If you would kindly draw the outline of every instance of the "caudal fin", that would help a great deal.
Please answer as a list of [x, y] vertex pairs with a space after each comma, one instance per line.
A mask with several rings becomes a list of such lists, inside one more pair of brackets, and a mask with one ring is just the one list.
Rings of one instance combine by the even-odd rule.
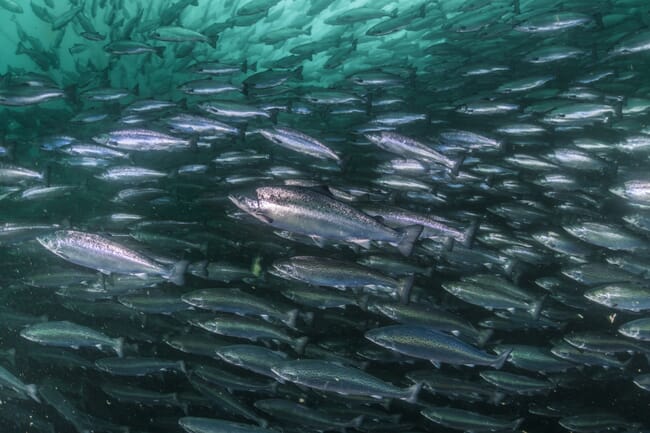
[[38, 396], [38, 390], [36, 385], [34, 384], [28, 384], [30, 385], [26, 385], [25, 390], [28, 396], [38, 403], [42, 403], [41, 402]]
[[408, 388], [408, 391], [407, 398], [404, 400], [410, 403], [416, 403], [417, 401], [418, 395], [422, 387], [422, 382], [418, 382]]
[[286, 314], [286, 318], [283, 321], [287, 326], [291, 328], [295, 328], [296, 326], [296, 320], [298, 316], [299, 310], [297, 309], [292, 309]]
[[533, 319], [536, 320], [538, 319], [542, 310], [543, 305], [548, 295], [544, 295], [538, 299], [533, 302], [529, 311]]
[[465, 230], [463, 240], [463, 244], [466, 248], [470, 248], [472, 245], [476, 236], [479, 226], [479, 220], [475, 218], [472, 222], [469, 227]]
[[307, 345], [308, 341], [308, 337], [304, 336], [306, 337], [301, 337], [294, 340], [294, 351], [300, 355], [303, 354], [306, 345]]
[[397, 245], [397, 247], [401, 254], [405, 256], [410, 256], [415, 242], [421, 234], [423, 227], [418, 225], [409, 226], [402, 229], [402, 235]]
[[409, 275], [409, 276], [399, 279], [399, 284], [397, 293], [401, 302], [405, 304], [408, 303], [410, 296], [410, 292], [412, 288], [414, 280], [414, 275]]
[[181, 287], [184, 283], [185, 273], [190, 262], [186, 260], [182, 260], [175, 264], [172, 269], [168, 278], [169, 281]]
[[460, 168], [462, 165], [465, 159], [465, 155], [463, 154], [455, 161], [451, 168], [451, 174], [456, 177], [459, 173]]
[[493, 367], [497, 369], [501, 369], [504, 363], [505, 363], [513, 349], [508, 349], [510, 350], [505, 351], [498, 356], [498, 357], [492, 365]]
[[483, 347], [492, 336], [494, 332], [494, 330], [490, 329], [486, 329], [484, 330], [478, 331], [477, 340], [477, 344], [479, 347]]
[[124, 355], [124, 338], [120, 337], [116, 339], [115, 338], [113, 348], [118, 356], [118, 357], [122, 358]]
[[349, 423], [347, 423], [349, 427], [354, 427], [352, 428], [358, 429], [362, 424], [365, 418], [365, 415], [359, 415], [351, 420]]
[[523, 422], [525, 418], [518, 418], [511, 423], [511, 427], [512, 431], [514, 431], [518, 429]]

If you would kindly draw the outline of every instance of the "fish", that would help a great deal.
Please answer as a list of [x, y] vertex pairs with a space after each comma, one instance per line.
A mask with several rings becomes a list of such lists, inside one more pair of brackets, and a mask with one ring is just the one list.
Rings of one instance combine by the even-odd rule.
[[420, 412], [425, 418], [442, 425], [450, 428], [470, 431], [487, 431], [510, 430], [515, 431], [522, 423], [525, 419], [521, 418], [512, 421], [499, 419], [474, 412], [459, 409], [451, 408], [434, 407], [425, 409]]
[[[297, 360], [284, 362], [272, 368], [273, 372], [281, 378], [288, 381], [320, 390], [347, 395], [356, 395], [369, 396], [373, 398], [396, 398], [411, 402], [416, 401], [421, 385], [416, 384], [406, 389], [401, 389], [379, 379], [360, 370], [325, 361], [313, 360]], [[329, 379], [333, 377], [337, 378], [334, 382]]]
[[216, 48], [217, 37], [211, 39], [196, 31], [178, 26], [164, 26], [158, 28], [150, 34], [150, 37], [157, 40], [168, 42], [204, 42], [209, 44], [212, 48]]
[[403, 278], [395, 279], [369, 268], [353, 263], [320, 257], [308, 256], [295, 256], [285, 260], [278, 260], [273, 263], [271, 272], [281, 277], [305, 282], [315, 286], [335, 287], [340, 289], [353, 288], [362, 288], [371, 292], [384, 293], [401, 300], [403, 302], [407, 302], [413, 283], [413, 275], [409, 275]]
[[443, 363], [466, 365], [488, 365], [500, 370], [511, 352], [505, 351], [498, 356], [494, 356], [481, 351], [474, 347], [454, 337], [428, 327], [413, 325], [391, 325], [391, 326], [375, 328], [365, 333], [365, 337], [374, 343], [391, 350], [417, 358], [429, 360], [438, 368]]
[[124, 339], [120, 337], [115, 339], [109, 337], [102, 333], [88, 327], [67, 321], [48, 321], [40, 323], [34, 324], [27, 327], [20, 331], [20, 335], [27, 340], [48, 346], [78, 348], [87, 346], [92, 347], [108, 347], [114, 350], [119, 357], [123, 356], [124, 344]]
[[410, 255], [415, 241], [423, 229], [419, 226], [414, 226], [398, 231], [386, 227], [362, 212], [320, 193], [305, 188], [293, 187], [261, 187], [256, 190], [256, 198], [230, 196], [229, 199], [238, 207], [264, 223], [280, 229], [287, 230], [312, 237], [317, 244], [324, 239], [347, 241], [365, 246], [368, 241], [384, 241], [395, 244], [401, 253], [406, 256]]
[[170, 268], [147, 257], [136, 251], [125, 247], [111, 240], [95, 234], [71, 230], [60, 230], [50, 234], [38, 237], [38, 242], [49, 251], [63, 259], [88, 268], [95, 269], [106, 274], [115, 273], [142, 276], [146, 275], [161, 276], [179, 285], [183, 285], [184, 273], [188, 263], [182, 260]]

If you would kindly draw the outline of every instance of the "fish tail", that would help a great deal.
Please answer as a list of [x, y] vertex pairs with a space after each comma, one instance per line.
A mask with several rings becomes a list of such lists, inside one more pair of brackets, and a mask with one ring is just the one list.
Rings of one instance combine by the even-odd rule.
[[490, 401], [489, 402], [494, 405], [498, 405], [503, 401], [506, 396], [506, 394], [502, 392], [495, 392], [490, 399]]
[[295, 76], [298, 80], [303, 80], [303, 74], [302, 76], [303, 70], [303, 66], [301, 65], [297, 67], [293, 72]]
[[547, 295], [541, 297], [534, 302], [533, 303], [529, 311], [530, 311], [532, 317], [536, 320], [538, 319], [542, 310], [543, 305], [547, 297]]
[[478, 331], [477, 345], [482, 348], [492, 336], [494, 332], [494, 330], [490, 329], [486, 329], [484, 330]]
[[15, 356], [16, 352], [15, 348], [12, 348], [7, 351], [7, 356], [8, 354], [9, 361], [12, 366], [15, 366]]
[[184, 283], [185, 273], [190, 262], [186, 260], [182, 260], [175, 264], [172, 269], [168, 278], [169, 281], [181, 287]]
[[479, 219], [474, 219], [470, 225], [464, 233], [463, 241], [463, 245], [467, 248], [471, 247], [473, 243], [480, 224]]
[[418, 225], [409, 226], [402, 229], [402, 235], [397, 245], [397, 247], [401, 254], [405, 256], [410, 256], [415, 242], [421, 234], [423, 227]]
[[303, 354], [305, 347], [309, 341], [308, 337], [304, 336], [305, 337], [301, 337], [294, 340], [294, 350], [299, 354]]
[[299, 310], [297, 309], [291, 309], [287, 314], [287, 318], [283, 321], [287, 326], [291, 328], [295, 328], [296, 326], [296, 321], [298, 316]]
[[314, 313], [312, 312], [308, 312], [300, 314], [301, 319], [303, 320], [306, 325], [311, 326], [313, 323], [314, 317]]
[[410, 292], [413, 285], [414, 279], [414, 275], [412, 274], [400, 279], [398, 289], [398, 295], [401, 302], [405, 304], [408, 303], [410, 296]]
[[38, 403], [41, 403], [38, 393], [37, 385], [33, 384], [28, 384], [30, 385], [26, 385], [26, 392], [28, 396]]
[[350, 421], [349, 426], [357, 429], [361, 426], [365, 418], [365, 415], [359, 415]]
[[420, 391], [422, 387], [422, 382], [418, 382], [413, 385], [407, 389], [408, 395], [407, 393], [407, 398], [404, 400], [410, 403], [416, 403]]
[[360, 296], [357, 301], [357, 305], [361, 310], [366, 311], [367, 311], [368, 307], [369, 295], [365, 294], [361, 296]]
[[505, 351], [500, 355], [498, 357], [492, 365], [493, 367], [497, 369], [501, 369], [504, 363], [505, 363], [513, 349], [508, 349], [510, 350]]
[[115, 339], [113, 348], [118, 356], [118, 357], [122, 358], [124, 355], [124, 345], [125, 341], [123, 337], [118, 337], [120, 338]]
[[466, 154], [462, 154], [458, 157], [459, 158], [455, 160], [450, 168], [451, 169], [451, 173], [453, 176], [457, 176], [462, 165], [463, 164], [466, 157]]
[[511, 427], [512, 431], [519, 429], [520, 425], [523, 423], [524, 419], [523, 417], [515, 420], [511, 423]]

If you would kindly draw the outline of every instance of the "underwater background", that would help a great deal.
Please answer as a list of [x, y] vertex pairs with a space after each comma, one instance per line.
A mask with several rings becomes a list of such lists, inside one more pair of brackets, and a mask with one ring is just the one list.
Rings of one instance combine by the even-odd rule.
[[447, 432], [645, 432], [650, 428], [650, 173], [650, 4], [641, 0], [491, 1], [156, 0], [0, 0], [0, 431], [5, 432]]

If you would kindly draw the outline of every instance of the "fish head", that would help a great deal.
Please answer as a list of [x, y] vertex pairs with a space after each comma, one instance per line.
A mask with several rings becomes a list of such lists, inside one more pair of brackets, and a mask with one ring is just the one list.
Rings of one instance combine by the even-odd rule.
[[592, 290], [585, 292], [583, 296], [589, 300], [596, 303], [603, 305], [608, 305], [609, 303], [610, 293], [606, 290], [595, 289], [597, 290]]
[[241, 195], [230, 195], [228, 197], [231, 202], [241, 210], [245, 212], [259, 220], [265, 223], [270, 223], [269, 218], [264, 215], [260, 207], [259, 201], [250, 197], [245, 196]]
[[368, 132], [364, 134], [364, 135], [366, 139], [375, 144], [381, 142], [382, 136], [382, 134], [377, 132]]
[[21, 337], [27, 340], [32, 341], [37, 341], [35, 332], [33, 332], [29, 327], [27, 328], [23, 328], [19, 333]]
[[215, 352], [218, 357], [231, 364], [239, 366], [243, 365], [244, 363], [241, 357], [238, 353], [231, 351], [226, 348], [218, 348]]
[[296, 368], [290, 365], [284, 364], [285, 365], [280, 364], [280, 365], [271, 366], [271, 370], [275, 375], [284, 380], [292, 382], [298, 382], [300, 375]]
[[56, 251], [57, 250], [58, 242], [58, 236], [57, 236], [53, 234], [48, 234], [46, 235], [40, 236], [35, 239], [42, 245], [42, 246], [48, 250], [52, 251]]
[[92, 138], [96, 143], [101, 144], [103, 145], [108, 143], [109, 139], [109, 135], [105, 133], [102, 133]]
[[271, 269], [267, 271], [272, 275], [283, 278], [292, 278], [297, 279], [298, 277], [295, 266], [291, 262], [284, 260], [278, 260], [272, 264]]
[[632, 325], [627, 324], [622, 326], [621, 326], [618, 331], [621, 335], [628, 337], [637, 339], [640, 335], [640, 331], [641, 331], [639, 327]]

